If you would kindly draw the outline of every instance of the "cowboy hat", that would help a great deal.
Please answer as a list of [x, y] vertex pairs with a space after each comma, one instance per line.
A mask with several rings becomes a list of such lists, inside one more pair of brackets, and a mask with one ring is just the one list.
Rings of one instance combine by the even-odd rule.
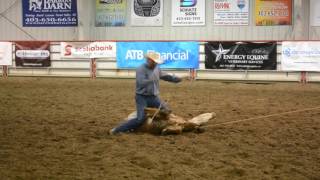
[[162, 64], [163, 62], [163, 60], [161, 58], [159, 53], [153, 52], [148, 52], [145, 56], [146, 59], [149, 59], [153, 61], [158, 64]]

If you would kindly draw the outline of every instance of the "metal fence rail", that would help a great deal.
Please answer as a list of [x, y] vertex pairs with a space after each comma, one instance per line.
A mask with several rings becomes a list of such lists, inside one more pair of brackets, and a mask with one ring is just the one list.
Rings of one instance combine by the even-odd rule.
[[[239, 81], [300, 81], [301, 77], [301, 72], [289, 72], [281, 71], [280, 67], [281, 63], [281, 42], [278, 42], [277, 52], [278, 56], [277, 61], [277, 70], [228, 70], [206, 69], [204, 63], [205, 59], [204, 48], [204, 43], [201, 43], [200, 48], [200, 65], [198, 70], [196, 70], [196, 78], [199, 79], [222, 80]], [[68, 60], [60, 58], [60, 44], [56, 42], [51, 42], [50, 52], [51, 50], [51, 67], [44, 68], [42, 67], [16, 67], [14, 56], [13, 54], [13, 65], [8, 67], [8, 76], [34, 76], [57, 77], [91, 77], [91, 72], [90, 59], [76, 59]], [[96, 59], [96, 77], [101, 78], [135, 78], [135, 70], [131, 69], [118, 69], [117, 67], [115, 58], [107, 58], [105, 59]], [[306, 75], [307, 81], [312, 82], [320, 82], [320, 72], [308, 72]], [[168, 69], [167, 72], [179, 75], [189, 75], [189, 69], [182, 70], [176, 69]], [[0, 71], [2, 75], [3, 71], [1, 67]], [[14, 47], [12, 52], [14, 55]]]

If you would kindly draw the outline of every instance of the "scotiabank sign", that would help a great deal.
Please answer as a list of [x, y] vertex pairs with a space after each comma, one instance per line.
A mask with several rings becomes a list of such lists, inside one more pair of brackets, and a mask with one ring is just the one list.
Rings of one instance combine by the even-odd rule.
[[61, 42], [61, 58], [105, 58], [116, 57], [116, 43], [114, 42]]

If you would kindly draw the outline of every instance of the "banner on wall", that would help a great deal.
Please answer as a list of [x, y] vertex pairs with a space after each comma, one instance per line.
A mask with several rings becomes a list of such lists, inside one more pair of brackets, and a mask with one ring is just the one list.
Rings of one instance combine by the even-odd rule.
[[4, 66], [11, 65], [12, 65], [12, 43], [10, 42], [0, 42], [0, 65], [6, 65]]
[[23, 18], [23, 27], [39, 27], [60, 26], [78, 26], [77, 5], [77, 0], [22, 0]]
[[249, 25], [249, 9], [250, 5], [249, 4], [249, 0], [214, 0], [214, 25]]
[[117, 42], [117, 68], [136, 68], [142, 64], [146, 62], [144, 56], [147, 53], [152, 51], [153, 52], [159, 53], [164, 63], [160, 65], [160, 68], [172, 68], [176, 69], [180, 68], [185, 69], [197, 69], [199, 66], [199, 42]]
[[162, 26], [163, 24], [163, 0], [131, 0], [131, 25], [134, 26]]
[[205, 25], [205, 0], [172, 0], [172, 26], [200, 26]]
[[49, 42], [39, 41], [22, 41], [20, 42], [15, 42], [15, 60], [16, 66], [25, 67], [49, 67], [51, 66], [50, 53], [50, 44]]
[[257, 26], [264, 26], [283, 25], [291, 25], [292, 23], [292, 0], [256, 0], [255, 3], [255, 21]]
[[78, 58], [82, 58], [86, 59], [93, 58], [103, 58], [116, 57], [116, 43], [114, 42], [61, 42], [61, 49], [60, 54], [61, 52], [61, 58], [73, 59]]
[[320, 10], [319, 12], [320, 6], [320, 1], [318, 0], [310, 0], [310, 25], [313, 26], [320, 26]]
[[205, 46], [205, 69], [219, 69], [242, 70], [276, 70], [277, 62], [277, 52], [276, 48], [277, 46], [276, 42], [259, 43], [247, 42], [208, 42]]
[[293, 42], [282, 42], [282, 52], [281, 67], [283, 71], [320, 71], [320, 41], [310, 41], [306, 42], [302, 41], [297, 41]]
[[115, 26], [125, 26], [126, 16], [126, 11], [127, 5], [126, 7], [127, 0], [96, 0], [96, 24], [95, 22], [96, 27]]

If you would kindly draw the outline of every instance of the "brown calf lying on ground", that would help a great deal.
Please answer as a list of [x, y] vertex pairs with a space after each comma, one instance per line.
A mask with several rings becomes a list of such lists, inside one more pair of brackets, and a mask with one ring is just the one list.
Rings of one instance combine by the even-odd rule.
[[[167, 112], [154, 108], [145, 108], [146, 121], [145, 122], [141, 127], [136, 130], [136, 131], [141, 132], [148, 132], [154, 134], [159, 134], [163, 135], [172, 134], [180, 134], [183, 132], [195, 131], [196, 132], [202, 132], [205, 130], [200, 126], [206, 123], [211, 119], [216, 117], [216, 114], [214, 112], [210, 113], [205, 113], [188, 120], [183, 119], [183, 118], [172, 113]], [[134, 113], [129, 114], [128, 119], [130, 119], [136, 116], [135, 111]]]

